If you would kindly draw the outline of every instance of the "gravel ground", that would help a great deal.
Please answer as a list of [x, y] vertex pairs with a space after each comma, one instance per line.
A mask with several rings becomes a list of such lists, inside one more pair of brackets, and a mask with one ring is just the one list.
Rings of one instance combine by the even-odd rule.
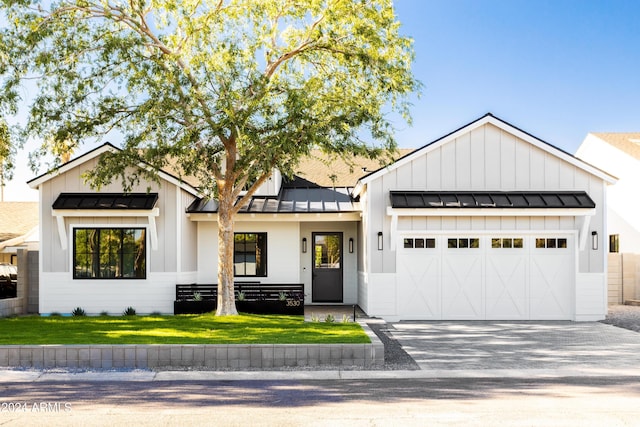
[[628, 329], [636, 332], [640, 332], [640, 306], [622, 305], [609, 306], [608, 316], [601, 322], [622, 328]]
[[380, 339], [384, 345], [385, 351], [384, 350], [385, 359], [384, 370], [416, 370], [420, 369], [416, 362], [412, 358], [391, 335], [389, 331], [393, 329], [393, 325], [382, 322], [383, 323], [366, 323], [370, 328]]

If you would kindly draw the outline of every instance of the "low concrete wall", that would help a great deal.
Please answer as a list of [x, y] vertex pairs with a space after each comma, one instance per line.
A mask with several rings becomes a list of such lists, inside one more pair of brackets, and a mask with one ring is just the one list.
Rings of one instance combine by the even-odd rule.
[[18, 298], [0, 299], [0, 317], [6, 317], [18, 315], [23, 313], [23, 298]]
[[60, 345], [18, 345], [0, 346], [0, 366], [14, 368], [69, 368], [102, 369], [122, 368], [165, 369], [190, 367], [216, 370], [233, 369], [275, 369], [285, 367], [315, 367], [326, 366], [374, 368], [384, 366], [384, 346], [378, 338], [367, 326], [363, 325], [372, 342], [368, 344], [313, 344], [305, 345], [283, 344], [219, 345]]

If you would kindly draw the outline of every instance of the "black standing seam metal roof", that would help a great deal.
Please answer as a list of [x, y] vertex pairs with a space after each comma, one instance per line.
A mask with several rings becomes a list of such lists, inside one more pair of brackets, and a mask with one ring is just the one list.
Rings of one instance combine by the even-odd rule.
[[153, 209], [158, 199], [158, 193], [61, 193], [54, 202], [52, 206], [53, 209], [95, 209], [118, 210], [136, 209], [149, 210]]
[[554, 192], [550, 191], [540, 192], [519, 191], [509, 192], [487, 191], [459, 192], [445, 191], [441, 192], [433, 191], [390, 191], [391, 204], [393, 208], [531, 208], [595, 208], [595, 203], [585, 191], [568, 191]]
[[[346, 187], [331, 188], [317, 187], [300, 187], [290, 188], [284, 187], [277, 196], [255, 196], [241, 209], [239, 213], [328, 213], [351, 212], [357, 211], [350, 195], [350, 189]], [[216, 213], [218, 209], [217, 201], [213, 200], [197, 199], [187, 208], [186, 213]]]

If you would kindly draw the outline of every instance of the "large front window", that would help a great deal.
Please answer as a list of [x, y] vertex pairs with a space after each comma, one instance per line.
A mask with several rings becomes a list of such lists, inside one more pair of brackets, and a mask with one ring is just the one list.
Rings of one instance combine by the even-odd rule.
[[266, 277], [267, 273], [267, 264], [266, 260], [267, 248], [267, 233], [235, 233], [234, 238], [234, 276], [239, 277]]
[[146, 279], [146, 233], [144, 228], [75, 228], [73, 232], [74, 246], [74, 256], [73, 275], [74, 279]]

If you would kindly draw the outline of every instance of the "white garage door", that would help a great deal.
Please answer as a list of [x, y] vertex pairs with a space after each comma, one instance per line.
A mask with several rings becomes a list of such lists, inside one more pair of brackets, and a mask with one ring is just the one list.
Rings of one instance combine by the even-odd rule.
[[495, 234], [487, 236], [459, 235], [426, 236], [406, 235], [401, 238], [397, 252], [398, 313], [401, 318], [411, 319], [476, 320], [514, 320], [573, 319], [574, 262], [573, 235], [516, 236]]

